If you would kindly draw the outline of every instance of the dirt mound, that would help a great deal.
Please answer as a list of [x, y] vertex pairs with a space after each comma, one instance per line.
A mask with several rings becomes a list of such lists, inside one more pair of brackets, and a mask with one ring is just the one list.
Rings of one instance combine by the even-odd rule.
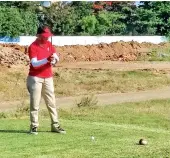
[[87, 61], [102, 61], [106, 60], [117, 61], [134, 61], [138, 59], [138, 57], [143, 56], [145, 56], [151, 53], [154, 47], [154, 49], [161, 47], [166, 47], [170, 46], [170, 44], [166, 44], [162, 43], [161, 45], [158, 45], [150, 43], [138, 43], [133, 41], [129, 42], [125, 42], [121, 41], [123, 42], [114, 42], [109, 44], [103, 43], [96, 45], [90, 45], [84, 46], [80, 45], [70, 46], [56, 47], [56, 48], [60, 54], [61, 61], [64, 62], [68, 62]]
[[96, 61], [111, 60], [115, 61], [116, 60], [121, 60], [125, 61], [136, 60], [137, 58], [138, 52], [136, 49], [136, 47], [134, 48], [130, 45], [126, 43], [116, 43], [106, 44], [102, 43], [98, 45], [76, 46], [73, 46], [57, 47], [58, 52], [60, 52], [60, 57], [62, 61], [67, 62], [86, 61]]
[[[107, 60], [116, 61], [134, 61], [138, 59], [138, 57], [148, 55], [154, 49], [162, 48], [166, 48], [170, 47], [170, 43], [160, 43], [159, 45], [150, 43], [140, 43], [132, 41], [130, 42], [125, 42], [121, 41], [119, 42], [114, 42], [109, 44], [103, 43], [101, 43], [97, 45], [88, 45], [84, 46], [80, 45], [68, 46], [56, 46], [56, 48], [60, 55], [60, 62], [69, 62], [90, 61], [103, 61]], [[20, 64], [26, 65], [30, 62], [29, 61], [27, 53], [28, 47], [26, 46], [21, 46], [13, 44], [1, 44], [0, 47], [0, 64], [3, 65], [10, 67], [11, 65], [15, 65]]]
[[29, 59], [27, 55], [20, 51], [20, 50], [13, 47], [3, 47], [1, 44], [0, 47], [0, 65], [10, 67], [13, 65], [28, 65], [29, 61]]
[[22, 51], [20, 52], [26, 53], [27, 51], [27, 46], [21, 46], [17, 44], [0, 44], [1, 47], [7, 47], [8, 48], [9, 47], [14, 49], [15, 50]]

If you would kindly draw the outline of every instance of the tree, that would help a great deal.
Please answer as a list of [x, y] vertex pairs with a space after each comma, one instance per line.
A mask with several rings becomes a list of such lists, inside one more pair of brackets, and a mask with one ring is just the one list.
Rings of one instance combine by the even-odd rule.
[[97, 17], [98, 22], [96, 30], [96, 34], [99, 35], [121, 35], [124, 31], [126, 27], [126, 25], [121, 22], [122, 17], [123, 18], [122, 14], [115, 12], [111, 12], [103, 11], [96, 15]]
[[95, 33], [95, 32], [97, 25], [98, 22], [95, 16], [93, 15], [88, 15], [90, 16], [86, 16], [82, 18], [81, 23], [81, 27], [83, 31], [81, 34], [84, 35], [94, 35]]
[[14, 1], [0, 1], [0, 35], [8, 35], [12, 36], [25, 35], [35, 35], [37, 28], [40, 24], [44, 24], [50, 26], [52, 30], [55, 35], [156, 35], [165, 35], [170, 36], [169, 29], [170, 31], [170, 3], [165, 1], [142, 1], [137, 6], [134, 1], [79, 1], [75, 1], [67, 2], [69, 1], [51, 3], [53, 4], [48, 8], [40, 7], [40, 2]]
[[81, 25], [85, 23], [81, 21], [83, 20], [82, 19], [86, 20], [83, 18], [87, 17], [87, 19], [90, 18], [94, 18], [90, 16], [94, 15], [93, 14], [93, 10], [94, 11], [92, 7], [93, 6], [93, 2], [83, 1], [73, 1], [70, 5], [70, 6], [74, 11], [74, 13], [73, 18], [74, 16], [76, 20], [75, 27], [75, 35], [79, 35], [84, 34], [84, 28], [82, 27], [85, 27]]
[[[112, 3], [108, 2], [74, 2], [72, 6], [74, 6], [74, 10], [76, 10], [76, 15], [78, 15], [78, 19], [77, 32], [80, 32], [80, 35], [101, 35], [122, 34], [125, 28], [125, 26], [121, 21], [122, 17], [123, 17], [120, 13], [116, 12], [108, 12], [107, 10], [109, 5], [110, 7]], [[95, 8], [95, 6], [99, 6], [99, 8]]]
[[152, 9], [148, 9], [144, 8], [142, 4], [139, 4], [139, 6], [136, 5], [135, 2], [131, 1], [127, 2], [114, 2], [112, 5], [112, 11], [115, 11], [120, 13], [121, 15], [122, 13], [122, 21], [126, 26], [126, 28], [124, 34], [135, 35], [154, 35], [156, 32], [156, 26], [160, 21], [158, 17], [157, 19], [157, 13]]
[[157, 14], [157, 19], [159, 19], [156, 25], [156, 34], [159, 35], [167, 35], [169, 34], [170, 26], [170, 3], [166, 1], [143, 1], [141, 5], [142, 8], [146, 10], [151, 10]]
[[144, 9], [140, 7], [136, 9], [136, 14], [135, 29], [139, 35], [155, 35], [156, 33], [157, 28], [156, 27], [157, 25], [160, 21], [159, 17], [158, 19], [157, 17], [157, 13], [155, 12], [151, 9], [147, 10], [148, 9]]
[[15, 37], [19, 36], [24, 29], [23, 28], [24, 22], [22, 18], [20, 13], [19, 12], [16, 8], [0, 8], [0, 35], [3, 36], [10, 36]]
[[28, 11], [20, 10], [21, 18], [22, 18], [24, 23], [23, 27], [23, 31], [22, 34], [25, 35], [35, 35], [37, 30], [38, 24], [37, 26], [38, 20], [36, 14], [31, 12], [32, 11]]
[[40, 2], [30, 1], [32, 2], [26, 1], [0, 1], [0, 5], [1, 7], [14, 8], [21, 9], [27, 11], [36, 12], [37, 9], [40, 4]]
[[43, 14], [45, 15], [44, 19], [44, 23], [49, 26], [50, 26], [53, 31], [54, 34], [57, 35], [73, 35], [75, 32], [75, 30], [77, 22], [76, 16], [74, 11], [73, 8], [71, 8], [69, 4], [64, 4], [60, 2], [55, 2], [57, 3], [53, 3], [51, 7], [43, 10]]
[[30, 12], [22, 11], [20, 9], [20, 12], [17, 8], [13, 8], [3, 7], [5, 8], [0, 7], [0, 34], [1, 36], [5, 36], [16, 37], [22, 35], [31, 35], [35, 34], [37, 22], [36, 15]]

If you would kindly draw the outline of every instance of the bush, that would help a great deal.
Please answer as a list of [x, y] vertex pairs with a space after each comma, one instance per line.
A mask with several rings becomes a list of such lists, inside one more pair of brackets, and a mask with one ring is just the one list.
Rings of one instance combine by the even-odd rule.
[[0, 112], [0, 119], [3, 118], [7, 118], [7, 114], [3, 112]]
[[76, 105], [80, 108], [81, 107], [91, 107], [97, 105], [98, 101], [97, 102], [97, 98], [92, 95], [93, 96], [85, 96], [81, 98], [80, 103], [79, 101]]

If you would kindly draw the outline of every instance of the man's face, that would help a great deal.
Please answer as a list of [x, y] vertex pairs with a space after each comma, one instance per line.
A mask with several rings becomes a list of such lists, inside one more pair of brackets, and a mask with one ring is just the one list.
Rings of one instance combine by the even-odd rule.
[[46, 43], [48, 41], [48, 37], [45, 37], [41, 35], [39, 35], [39, 38], [42, 43]]

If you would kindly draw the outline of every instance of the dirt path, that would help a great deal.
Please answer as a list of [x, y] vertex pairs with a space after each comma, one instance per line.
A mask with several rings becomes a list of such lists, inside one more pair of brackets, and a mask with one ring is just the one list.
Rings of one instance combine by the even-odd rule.
[[[70, 68], [90, 69], [113, 69], [119, 71], [123, 71], [141, 69], [149, 69], [166, 70], [170, 70], [170, 63], [166, 62], [119, 62], [103, 61], [101, 62], [91, 62], [71, 63], [67, 63], [59, 64], [58, 67], [61, 68], [67, 68], [72, 69]], [[120, 103], [127, 102], [134, 102], [147, 100], [156, 99], [165, 99], [170, 98], [170, 87], [166, 87], [166, 88], [154, 90], [145, 91], [139, 92], [119, 93], [98, 94], [94, 96], [96, 96], [98, 101], [98, 105], [104, 105]], [[75, 104], [76, 100], [80, 100], [82, 96], [78, 96], [80, 97], [65, 97], [59, 98], [57, 99], [58, 107], [62, 108], [66, 108], [75, 106]], [[20, 101], [6, 102], [0, 103], [0, 111], [10, 110], [17, 108], [17, 106], [21, 106], [23, 101], [21, 99]], [[42, 102], [42, 108], [46, 107], [45, 106], [44, 102]], [[25, 103], [29, 103], [28, 100], [23, 102]]]
[[109, 61], [99, 61], [95, 62], [85, 62], [67, 63], [62, 63], [57, 66], [59, 68], [77, 69], [113, 69], [119, 71], [137, 70], [138, 69], [151, 69], [166, 70], [170, 70], [170, 62], [137, 62], [127, 62]]
[[[121, 103], [128, 102], [134, 102], [150, 100], [155, 99], [165, 99], [170, 98], [170, 87], [167, 87], [163, 89], [151, 90], [139, 92], [121, 93], [116, 93], [98, 94], [94, 96], [96, 96], [98, 101], [98, 105], [101, 106], [105, 105]], [[59, 98], [58, 97], [57, 102], [59, 106], [65, 108], [75, 106], [75, 100], [80, 100], [82, 96], [78, 97], [75, 97]]]
[[[114, 93], [100, 94], [94, 95], [97, 97], [98, 103], [99, 106], [106, 105], [121, 103], [128, 102], [136, 102], [149, 100], [156, 99], [166, 99], [170, 98], [170, 87], [167, 87], [163, 89], [151, 90], [139, 92], [121, 93]], [[76, 101], [81, 101], [79, 100], [83, 97], [81, 96], [77, 97], [65, 97], [57, 98], [57, 104], [59, 108], [68, 108], [76, 106]], [[22, 101], [5, 102], [0, 104], [0, 111], [2, 111], [16, 109], [17, 107], [22, 105], [23, 101], [21, 100]], [[41, 108], [46, 108], [43, 100], [41, 103]], [[26, 101], [23, 102], [29, 104], [28, 100]]]

